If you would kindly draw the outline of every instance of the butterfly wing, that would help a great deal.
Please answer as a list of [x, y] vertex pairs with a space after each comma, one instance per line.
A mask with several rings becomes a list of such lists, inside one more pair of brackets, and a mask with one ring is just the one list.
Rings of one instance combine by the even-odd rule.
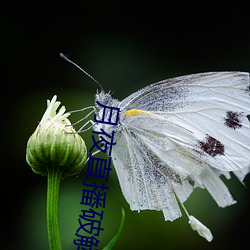
[[[250, 124], [246, 116], [250, 113], [250, 96], [249, 77], [247, 73], [237, 72], [219, 72], [217, 73], [209, 73], [197, 74], [174, 78], [153, 84], [133, 94], [121, 102], [121, 107], [125, 112], [132, 109], [149, 111], [166, 119], [174, 124], [192, 132], [195, 136], [194, 144], [192, 149], [198, 153], [202, 159], [212, 166], [220, 170], [227, 171], [231, 171], [238, 170], [249, 167], [250, 133]], [[175, 132], [176, 140], [180, 139], [179, 135]], [[183, 145], [185, 148], [185, 141]]]
[[112, 158], [123, 194], [125, 198], [130, 205], [131, 210], [136, 210], [138, 211], [147, 209], [154, 210], [159, 210], [163, 211], [165, 218], [172, 221], [181, 216], [181, 213], [174, 193], [169, 182], [169, 179], [162, 176], [157, 176], [157, 171], [152, 160], [151, 160], [149, 155], [150, 151], [143, 149], [138, 143], [140, 144], [136, 137], [131, 136], [130, 132], [119, 133], [119, 135], [115, 138], [117, 143], [112, 150]]
[[[176, 196], [182, 203], [187, 199], [195, 187], [206, 188], [213, 197], [219, 206], [223, 207], [234, 203], [233, 198], [225, 185], [219, 177], [219, 171], [211, 168], [207, 163], [201, 160], [187, 148], [194, 146], [192, 145], [196, 138], [192, 132], [168, 122], [166, 119], [154, 114], [139, 114], [141, 115], [123, 117], [123, 121], [126, 125], [123, 131], [116, 133], [116, 139], [117, 144], [113, 147], [112, 156], [123, 194], [130, 206], [132, 210], [142, 210], [147, 209], [163, 211], [165, 219], [173, 221], [181, 215]], [[176, 143], [174, 133], [178, 134], [183, 143]], [[186, 147], [181, 146], [185, 142]]]
[[166, 220], [173, 220], [181, 216], [175, 194], [181, 202], [185, 202], [195, 186], [204, 187], [209, 191], [219, 206], [223, 207], [235, 203], [227, 188], [219, 177], [223, 171], [234, 171], [241, 181], [249, 171], [250, 135], [249, 122], [246, 117], [249, 113], [250, 107], [249, 84], [248, 74], [237, 72], [222, 72], [214, 73], [199, 74], [176, 78], [156, 83], [138, 91], [122, 101], [120, 105], [122, 114], [120, 120], [123, 129], [115, 134], [117, 144], [113, 147], [112, 156], [124, 196], [133, 210], [151, 209], [163, 211]]

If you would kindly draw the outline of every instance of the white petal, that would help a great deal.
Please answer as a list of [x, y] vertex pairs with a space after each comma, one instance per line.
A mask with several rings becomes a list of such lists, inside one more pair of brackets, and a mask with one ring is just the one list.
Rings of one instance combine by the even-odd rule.
[[192, 229], [198, 232], [199, 235], [203, 237], [209, 242], [213, 239], [213, 236], [210, 230], [198, 220], [193, 216], [191, 216], [193, 215], [189, 216], [189, 223]]
[[57, 110], [62, 102], [57, 101], [57, 97], [58, 96], [54, 95], [51, 101], [47, 100], [47, 108], [40, 122], [40, 124], [43, 124], [47, 122], [59, 122], [67, 125], [71, 125], [70, 121], [66, 118], [71, 114], [69, 113], [65, 113], [66, 111], [65, 105], [60, 108], [58, 112], [57, 111]]
[[47, 100], [47, 108], [40, 122], [40, 123], [44, 123], [51, 119], [51, 117], [53, 117], [52, 113], [55, 112], [54, 109], [54, 108], [56, 101], [57, 97], [58, 96], [54, 95], [50, 103], [50, 100]]

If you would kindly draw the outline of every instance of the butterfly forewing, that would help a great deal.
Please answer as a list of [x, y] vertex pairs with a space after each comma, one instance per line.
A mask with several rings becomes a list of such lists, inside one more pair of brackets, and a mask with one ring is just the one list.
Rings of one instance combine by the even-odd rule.
[[[193, 144], [193, 153], [200, 155], [201, 159], [205, 161], [215, 168], [227, 171], [239, 170], [245, 167], [249, 166], [250, 144], [250, 132], [249, 123], [247, 116], [250, 111], [249, 78], [247, 73], [235, 72], [219, 72], [217, 73], [207, 73], [184, 76], [171, 79], [153, 84], [133, 94], [121, 102], [121, 109], [124, 110], [136, 109], [149, 111], [162, 117], [165, 118], [175, 126], [179, 126], [184, 130], [192, 132], [195, 138], [192, 142]], [[176, 130], [175, 136], [181, 140], [184, 137]]]
[[[224, 88], [237, 89], [241, 89], [241, 99], [236, 93], [231, 92], [231, 95], [235, 96], [237, 100], [245, 99], [248, 104], [249, 102], [248, 98], [250, 94], [249, 85], [249, 74], [242, 72], [210, 72], [208, 73], [202, 73], [172, 78], [155, 83], [147, 86], [130, 95], [121, 102], [120, 107], [125, 110], [134, 109], [138, 109], [154, 111], [176, 112], [178, 110], [187, 106], [189, 102], [193, 103], [198, 101], [199, 95], [204, 90], [208, 90], [205, 88], [217, 88], [221, 87], [223, 92]], [[242, 92], [246, 93], [243, 98]]]

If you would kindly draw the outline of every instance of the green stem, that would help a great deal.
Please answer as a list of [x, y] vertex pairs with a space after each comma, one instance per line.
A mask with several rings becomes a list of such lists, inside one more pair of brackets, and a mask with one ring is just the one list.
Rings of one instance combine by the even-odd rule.
[[47, 220], [48, 236], [50, 248], [50, 250], [61, 250], [60, 234], [59, 227], [59, 193], [60, 183], [62, 172], [63, 171], [59, 168], [54, 166], [55, 167], [49, 168], [48, 169], [48, 173], [47, 194]]

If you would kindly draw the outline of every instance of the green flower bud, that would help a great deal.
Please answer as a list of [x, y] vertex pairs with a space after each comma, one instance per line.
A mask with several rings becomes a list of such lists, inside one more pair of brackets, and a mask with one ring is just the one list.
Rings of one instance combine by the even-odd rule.
[[58, 168], [59, 171], [62, 171], [62, 177], [74, 175], [78, 172], [83, 165], [87, 157], [87, 149], [83, 140], [79, 134], [77, 134], [70, 122], [67, 118], [71, 113], [65, 113], [66, 109], [63, 105], [57, 113], [56, 112], [61, 102], [56, 101], [57, 96], [54, 96], [51, 101], [47, 100], [47, 109], [44, 114], [41, 121], [34, 132], [29, 139], [27, 145], [26, 158], [27, 162], [35, 173], [40, 174], [44, 176], [48, 175], [49, 168]]

